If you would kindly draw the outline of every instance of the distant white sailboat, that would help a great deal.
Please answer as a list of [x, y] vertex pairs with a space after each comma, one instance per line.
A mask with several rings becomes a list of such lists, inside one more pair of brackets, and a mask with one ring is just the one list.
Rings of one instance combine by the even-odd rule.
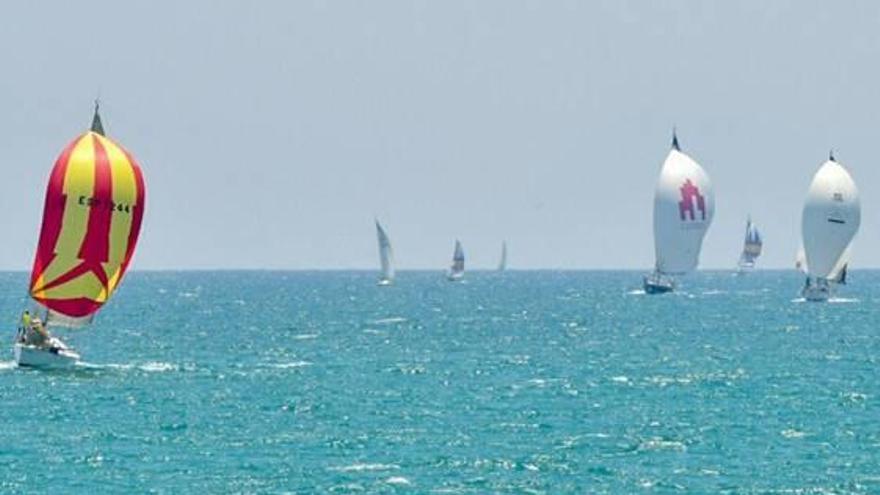
[[804, 267], [807, 276], [802, 293], [805, 299], [812, 301], [825, 301], [832, 296], [836, 284], [845, 283], [852, 241], [860, 226], [860, 203], [856, 184], [846, 169], [834, 159], [833, 154], [820, 166], [809, 187], [802, 215], [802, 233], [805, 258]]
[[508, 254], [506, 240], [502, 244], [501, 256], [498, 267], [498, 271], [501, 272], [505, 271], [507, 268], [507, 256]]
[[393, 250], [388, 236], [378, 220], [375, 221], [377, 235], [379, 252], [381, 269], [381, 274], [377, 285], [384, 286], [392, 285], [395, 277], [395, 270], [393, 264]]
[[747, 220], [743, 249], [738, 264], [738, 268], [741, 273], [754, 269], [756, 261], [762, 252], [763, 242], [759, 231], [749, 216]]
[[645, 292], [651, 294], [669, 292], [675, 289], [675, 276], [685, 274], [696, 268], [704, 236], [712, 221], [714, 213], [714, 194], [709, 176], [700, 165], [689, 156], [681, 151], [674, 132], [672, 147], [662, 166], [655, 192], [653, 219], [656, 261], [654, 272], [643, 279]]
[[464, 275], [464, 261], [465, 263], [464, 253], [460, 241], [456, 240], [454, 249], [453, 260], [447, 275], [448, 280], [453, 281], [461, 281]]
[[809, 271], [806, 263], [806, 256], [804, 248], [803, 243], [801, 243], [795, 257], [795, 268], [805, 274]]

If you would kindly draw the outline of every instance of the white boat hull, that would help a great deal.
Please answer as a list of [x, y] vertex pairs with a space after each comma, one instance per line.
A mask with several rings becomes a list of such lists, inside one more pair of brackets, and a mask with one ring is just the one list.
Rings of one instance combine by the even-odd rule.
[[832, 297], [832, 287], [828, 284], [821, 285], [810, 285], [803, 287], [802, 294], [806, 301], [815, 302], [826, 302]]
[[464, 273], [462, 272], [451, 272], [447, 274], [447, 280], [455, 282], [460, 281], [464, 278]]
[[[14, 344], [14, 354], [15, 360], [18, 366], [27, 367], [50, 368], [68, 368], [76, 365], [80, 360], [80, 355], [68, 348], [62, 342], [60, 346], [42, 347], [20, 343]], [[57, 339], [53, 339], [53, 341], [60, 343]]]
[[674, 278], [657, 273], [654, 273], [643, 278], [643, 286], [646, 294], [662, 294], [674, 291], [675, 289], [675, 282]]
[[391, 279], [383, 278], [377, 282], [378, 287], [379, 286], [389, 286], [393, 285], [393, 281]]

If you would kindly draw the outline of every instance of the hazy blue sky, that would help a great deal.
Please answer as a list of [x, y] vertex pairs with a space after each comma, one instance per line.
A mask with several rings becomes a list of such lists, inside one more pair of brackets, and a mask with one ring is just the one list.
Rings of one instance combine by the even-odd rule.
[[134, 269], [240, 267], [293, 268], [371, 268], [377, 266], [374, 214], [386, 224], [402, 268], [445, 268], [456, 237], [462, 239], [471, 268], [496, 264], [502, 239], [509, 240], [511, 267], [648, 268], [653, 264], [651, 213], [654, 181], [669, 147], [671, 126], [677, 124], [683, 149], [704, 165], [715, 183], [717, 213], [704, 245], [702, 267], [732, 267], [740, 251], [745, 216], [751, 211], [766, 239], [762, 266], [791, 267], [799, 240], [801, 206], [811, 176], [832, 148], [853, 174], [862, 193], [863, 223], [855, 244], [855, 267], [880, 267], [880, 64], [880, 3], [867, 1], [640, 2], [444, 1], [428, 2], [11, 2], [0, 10], [0, 145], [5, 179], [0, 180], [0, 219], [7, 233], [0, 255], [0, 269], [29, 269], [37, 237], [46, 178], [60, 149], [89, 125], [92, 100], [100, 91], [108, 134], [130, 149], [143, 165], [148, 189], [147, 211]]

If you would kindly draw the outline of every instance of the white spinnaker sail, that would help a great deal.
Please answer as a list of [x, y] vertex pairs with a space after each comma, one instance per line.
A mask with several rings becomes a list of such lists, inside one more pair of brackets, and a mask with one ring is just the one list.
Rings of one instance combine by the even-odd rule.
[[498, 271], [502, 271], [506, 270], [507, 266], [507, 246], [506, 242], [503, 242], [502, 245], [501, 257], [499, 262]]
[[670, 274], [683, 274], [694, 270], [698, 263], [702, 241], [714, 215], [714, 194], [709, 176], [698, 163], [677, 148], [677, 143], [673, 143], [673, 147], [663, 164], [655, 191], [653, 219], [656, 262], [656, 270], [661, 273]]
[[832, 158], [824, 163], [815, 174], [809, 188], [803, 210], [802, 221], [802, 233], [805, 256], [809, 276], [819, 278], [833, 278], [835, 271], [859, 228], [860, 222], [860, 204], [857, 187], [846, 169]]
[[381, 269], [381, 278], [384, 280], [391, 281], [394, 279], [395, 273], [393, 263], [393, 250], [388, 235], [377, 220], [376, 225], [378, 243]]
[[450, 274], [462, 274], [464, 271], [464, 260], [465, 262], [464, 253], [460, 241], [456, 240], [454, 251], [452, 264], [450, 268]]

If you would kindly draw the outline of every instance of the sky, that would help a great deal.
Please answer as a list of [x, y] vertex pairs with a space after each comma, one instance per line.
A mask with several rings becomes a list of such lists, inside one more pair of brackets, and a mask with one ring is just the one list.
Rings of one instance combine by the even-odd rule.
[[799, 242], [801, 209], [810, 179], [831, 149], [857, 180], [862, 199], [862, 226], [854, 245], [854, 268], [880, 267], [880, 64], [880, 3], [868, 1], [443, 1], [149, 2], [12, 2], [0, 8], [0, 153], [0, 222], [8, 232], [0, 256], [0, 269], [27, 270], [32, 264], [48, 172], [63, 147], [89, 126], [94, 97], [100, 97], [106, 133], [137, 156], [145, 175], [148, 203], [133, 269], [371, 269], [379, 266], [373, 218], [380, 218], [392, 239], [399, 268], [443, 269], [449, 264], [455, 239], [461, 239], [471, 268], [496, 266], [502, 240], [507, 240], [511, 268], [648, 269], [653, 266], [652, 207], [654, 185], [675, 125], [683, 150], [700, 162], [711, 176], [716, 191], [716, 216], [703, 245], [702, 268], [732, 268], [739, 256], [746, 217], [751, 214], [765, 238], [764, 267], [791, 268]]

